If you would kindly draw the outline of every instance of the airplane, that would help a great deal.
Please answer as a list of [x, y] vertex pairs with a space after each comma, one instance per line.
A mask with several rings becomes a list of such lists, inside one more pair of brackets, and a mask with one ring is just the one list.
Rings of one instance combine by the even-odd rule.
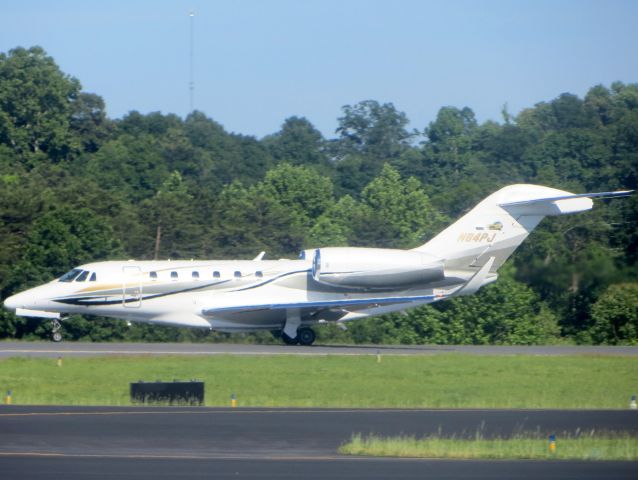
[[67, 315], [85, 314], [124, 319], [129, 322], [144, 322], [185, 327], [198, 327], [227, 332], [268, 330], [280, 335], [286, 344], [312, 345], [316, 336], [312, 326], [324, 323], [335, 323], [341, 326], [352, 320], [399, 311], [459, 296], [468, 295], [497, 280], [497, 270], [534, 229], [544, 217], [582, 212], [593, 208], [592, 198], [624, 197], [632, 194], [633, 190], [577, 194], [539, 185], [518, 184], [505, 187], [490, 195], [458, 220], [422, 246], [409, 250], [352, 247], [332, 247], [303, 250], [298, 259], [263, 260], [264, 251], [253, 260], [159, 261], [109, 261], [80, 265], [53, 281], [11, 296], [4, 301], [4, 306], [19, 316], [46, 318], [53, 322], [52, 340], [61, 341], [60, 322]]

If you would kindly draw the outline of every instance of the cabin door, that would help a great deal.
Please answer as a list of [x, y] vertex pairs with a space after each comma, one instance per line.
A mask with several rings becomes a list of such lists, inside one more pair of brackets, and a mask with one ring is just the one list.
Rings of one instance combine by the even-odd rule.
[[123, 266], [122, 303], [125, 308], [140, 308], [142, 303], [142, 279], [141, 268], [136, 266]]

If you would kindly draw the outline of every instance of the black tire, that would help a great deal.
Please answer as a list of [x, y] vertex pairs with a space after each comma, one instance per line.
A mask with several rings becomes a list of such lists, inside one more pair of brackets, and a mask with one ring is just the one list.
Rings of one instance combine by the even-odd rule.
[[282, 340], [288, 345], [297, 345], [298, 341], [298, 336], [294, 338], [292, 338], [282, 331], [281, 336]]
[[59, 343], [62, 339], [62, 334], [59, 332], [54, 332], [52, 335], [52, 340], [57, 343], [58, 341]]
[[300, 344], [305, 346], [309, 346], [313, 344], [316, 338], [316, 335], [313, 329], [306, 327], [298, 329], [297, 338]]

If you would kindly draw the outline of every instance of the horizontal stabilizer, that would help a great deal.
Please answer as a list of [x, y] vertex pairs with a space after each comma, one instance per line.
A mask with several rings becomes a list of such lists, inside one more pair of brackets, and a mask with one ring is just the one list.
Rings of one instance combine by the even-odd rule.
[[497, 205], [516, 217], [525, 216], [536, 216], [538, 217], [571, 214], [586, 211], [591, 209], [593, 205], [593, 198], [607, 198], [622, 197], [630, 195], [633, 191], [600, 192], [596, 193], [572, 194], [555, 190], [558, 195], [544, 196], [533, 196], [525, 198], [531, 192], [524, 192], [523, 199], [516, 199], [516, 197], [510, 201], [504, 201]]
[[628, 196], [632, 194], [635, 190], [627, 190], [625, 191], [605, 192], [574, 194], [552, 197], [538, 198], [527, 200], [511, 202], [500, 203], [499, 207], [509, 207], [529, 205], [551, 202], [580, 198], [608, 198]]

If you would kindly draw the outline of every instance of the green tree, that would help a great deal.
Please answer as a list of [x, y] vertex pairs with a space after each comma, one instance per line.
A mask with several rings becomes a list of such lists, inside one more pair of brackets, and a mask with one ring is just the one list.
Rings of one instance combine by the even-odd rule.
[[422, 189], [420, 182], [413, 178], [403, 181], [396, 169], [386, 164], [379, 176], [372, 181], [363, 191], [361, 195], [361, 205], [353, 227], [353, 235], [352, 244], [357, 245], [399, 248], [414, 247], [421, 244], [441, 227], [444, 219], [431, 205], [428, 197]]
[[12, 275], [15, 280], [20, 279], [22, 286], [44, 283], [56, 277], [73, 267], [85, 263], [103, 260], [121, 254], [120, 242], [114, 237], [112, 226], [105, 220], [86, 208], [78, 209], [63, 207], [57, 210], [46, 213], [35, 220], [27, 237], [27, 241], [22, 258], [17, 261]]
[[100, 147], [113, 133], [114, 129], [114, 125], [106, 116], [104, 100], [98, 95], [91, 93], [80, 92], [72, 103], [69, 125], [74, 134], [78, 136], [82, 144], [83, 150], [87, 152], [96, 152]]
[[34, 154], [45, 153], [52, 161], [57, 161], [78, 150], [80, 146], [70, 131], [69, 125], [73, 107], [73, 102], [79, 94], [80, 86], [78, 81], [62, 72], [51, 57], [47, 56], [44, 50], [38, 46], [27, 49], [19, 47], [9, 51], [8, 55], [0, 52], [0, 143], [10, 146], [27, 164]]
[[530, 288], [510, 278], [500, 278], [495, 284], [485, 287], [477, 294], [440, 303], [435, 308], [440, 311], [439, 321], [443, 324], [444, 336], [444, 343], [463, 344], [517, 344], [522, 345], [550, 343], [558, 338], [560, 331], [555, 317], [547, 307]]
[[405, 113], [398, 111], [392, 103], [381, 104], [373, 100], [366, 100], [352, 106], [348, 105], [342, 107], [344, 115], [338, 119], [339, 125], [336, 131], [339, 135], [339, 139], [331, 141], [330, 148], [333, 158], [338, 160], [336, 166], [340, 187], [346, 193], [355, 195], [379, 173], [384, 163], [397, 159], [410, 148], [410, 143], [417, 134], [406, 129], [409, 122]]
[[296, 165], [314, 165], [328, 167], [328, 160], [325, 151], [325, 141], [322, 135], [306, 118], [293, 116], [286, 119], [283, 124], [280, 131], [273, 135], [264, 138], [263, 141], [267, 146], [276, 162], [287, 162]]
[[307, 227], [325, 211], [333, 202], [333, 185], [330, 178], [323, 176], [311, 167], [303, 166], [294, 166], [284, 163], [268, 171], [261, 185], [265, 189], [270, 190], [273, 197], [284, 207], [298, 216], [300, 225]]
[[135, 137], [148, 134], [159, 138], [167, 133], [170, 129], [179, 128], [182, 124], [182, 120], [176, 114], [169, 114], [165, 115], [160, 112], [152, 112], [145, 115], [137, 111], [131, 111], [121, 119], [116, 122], [118, 128], [121, 133], [130, 135]]
[[611, 282], [618, 281], [621, 274], [616, 264], [619, 252], [608, 248], [608, 240], [613, 234], [614, 229], [603, 216], [603, 210], [599, 208], [586, 215], [546, 219], [532, 235], [529, 242], [524, 243], [514, 257], [517, 270], [517, 278], [532, 286], [561, 318], [561, 326], [565, 335], [578, 336], [578, 332], [586, 332], [591, 325], [590, 306]]
[[472, 135], [477, 125], [473, 111], [467, 107], [460, 109], [453, 107], [444, 107], [439, 110], [436, 119], [424, 130], [428, 140], [426, 148], [430, 154], [431, 159], [435, 162], [437, 171], [444, 177], [451, 176], [456, 181], [470, 160], [469, 154], [472, 148]]
[[298, 216], [282, 205], [273, 194], [272, 190], [261, 185], [257, 185], [247, 188], [237, 181], [222, 189], [213, 212], [213, 227], [212, 239], [217, 246], [216, 250], [219, 256], [249, 258], [262, 251], [274, 256], [296, 255], [301, 249], [305, 233], [303, 228], [298, 222]]
[[592, 315], [594, 323], [590, 330], [591, 336], [596, 343], [613, 344], [638, 344], [638, 283], [612, 284], [600, 297], [592, 307]]
[[339, 126], [336, 131], [340, 136], [340, 143], [339, 147], [343, 153], [358, 153], [385, 160], [397, 156], [409, 146], [409, 142], [415, 136], [414, 132], [409, 132], [406, 128], [409, 122], [405, 113], [398, 111], [392, 103], [381, 104], [373, 100], [365, 100], [353, 106], [349, 105], [342, 107], [344, 115], [339, 118]]
[[360, 206], [352, 197], [345, 195], [332, 205], [321, 215], [310, 229], [304, 243], [307, 248], [335, 246], [347, 246], [349, 242], [356, 234], [353, 229], [353, 222], [359, 215]]
[[221, 185], [227, 185], [235, 181], [239, 181], [245, 184], [254, 184], [275, 164], [266, 146], [254, 138], [249, 136], [227, 133], [221, 125], [213, 120], [208, 118], [201, 112], [196, 111], [188, 115], [184, 123], [185, 132], [194, 147], [198, 150], [204, 151], [211, 162], [211, 167], [205, 178], [209, 181], [214, 181]]
[[456, 151], [469, 149], [469, 137], [477, 125], [474, 113], [470, 108], [466, 107], [459, 109], [455, 107], [447, 106], [449, 107], [442, 107], [437, 114], [436, 120], [430, 123], [425, 132], [430, 142], [435, 145], [441, 150], [451, 150]]
[[[143, 217], [145, 224], [150, 226], [154, 237], [152, 258], [156, 259], [165, 258], [192, 258], [198, 255], [200, 249], [197, 242], [202, 238], [199, 226], [194, 223], [196, 216], [193, 204], [193, 198], [189, 193], [180, 173], [175, 171], [166, 179], [154, 197], [142, 203], [144, 211]], [[149, 242], [149, 253], [152, 244]]]
[[[44, 196], [38, 195], [41, 184], [31, 177], [25, 174], [21, 175], [13, 175], [8, 174], [0, 176], [0, 298], [4, 298], [12, 292], [8, 289], [11, 278], [11, 273], [15, 265], [16, 259], [20, 257], [28, 241], [27, 235], [32, 223], [41, 215], [45, 205]], [[25, 195], [25, 192], [33, 192], [29, 195]]]
[[142, 134], [136, 137], [125, 134], [107, 142], [95, 153], [88, 158], [84, 167], [83, 175], [93, 179], [106, 190], [122, 194], [136, 204], [145, 199], [152, 197], [159, 189], [169, 174], [168, 165], [163, 159], [162, 147], [157, 138], [148, 134]]

